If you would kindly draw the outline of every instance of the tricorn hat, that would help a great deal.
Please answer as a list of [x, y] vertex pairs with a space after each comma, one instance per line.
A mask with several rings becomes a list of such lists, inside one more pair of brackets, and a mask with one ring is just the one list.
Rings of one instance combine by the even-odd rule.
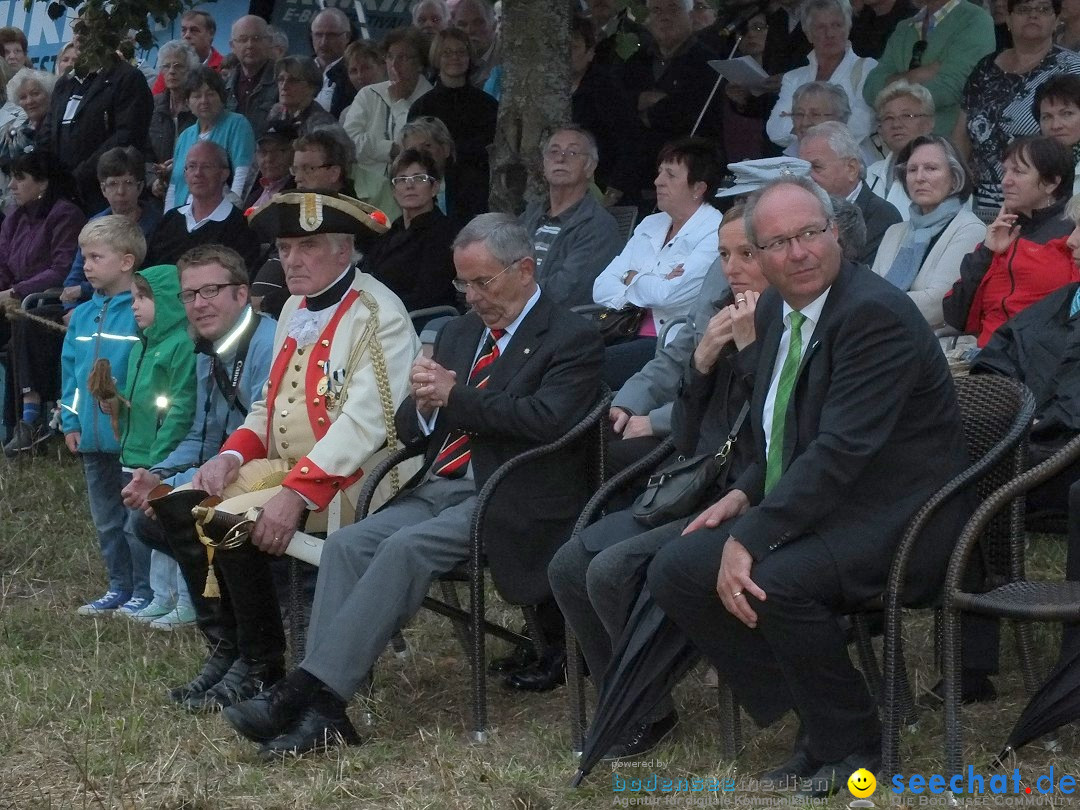
[[315, 190], [291, 190], [274, 195], [266, 205], [247, 211], [248, 224], [267, 242], [282, 237], [303, 237], [318, 234], [330, 234], [335, 233], [356, 235], [365, 234], [379, 235], [388, 231], [388, 218], [382, 211], [357, 199], [331, 191]]

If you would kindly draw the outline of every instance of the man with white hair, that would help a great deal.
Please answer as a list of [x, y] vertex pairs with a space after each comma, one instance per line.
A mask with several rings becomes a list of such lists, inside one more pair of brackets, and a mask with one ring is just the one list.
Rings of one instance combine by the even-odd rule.
[[858, 262], [868, 265], [872, 264], [887, 227], [902, 221], [901, 215], [893, 205], [874, 194], [862, 180], [864, 170], [859, 145], [845, 125], [835, 122], [826, 122], [809, 128], [799, 142], [799, 157], [811, 164], [810, 175], [815, 182], [829, 193], [853, 203], [862, 211], [866, 227], [866, 244]]
[[548, 200], [530, 203], [520, 220], [533, 236], [537, 260], [536, 276], [544, 291], [557, 303], [568, 307], [592, 303], [592, 282], [619, 252], [623, 243], [614, 218], [588, 191], [598, 159], [596, 141], [590, 133], [574, 124], [557, 129], [548, 139], [543, 150], [544, 177], [548, 185]]

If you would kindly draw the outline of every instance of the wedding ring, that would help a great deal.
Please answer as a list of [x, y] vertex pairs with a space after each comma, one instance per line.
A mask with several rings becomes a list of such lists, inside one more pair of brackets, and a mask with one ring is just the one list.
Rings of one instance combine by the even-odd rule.
[[735, 297], [735, 302], [738, 303], [745, 303], [746, 299], [744, 295], [740, 294]]
[[732, 598], [737, 598], [743, 595], [743, 591], [736, 591], [732, 593]]

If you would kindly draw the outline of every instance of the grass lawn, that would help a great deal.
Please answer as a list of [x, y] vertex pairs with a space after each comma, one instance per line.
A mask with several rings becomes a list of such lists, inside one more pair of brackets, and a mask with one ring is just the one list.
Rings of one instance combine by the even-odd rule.
[[[0, 466], [0, 770], [0, 808], [162, 808], [192, 810], [227, 808], [494, 808], [498, 810], [611, 807], [628, 793], [613, 793], [611, 770], [600, 766], [578, 791], [567, 787], [576, 765], [570, 753], [564, 689], [544, 695], [510, 694], [493, 680], [490, 688], [492, 735], [487, 745], [468, 745], [465, 735], [469, 705], [467, 663], [445, 620], [424, 612], [405, 631], [413, 653], [403, 660], [387, 654], [379, 664], [368, 743], [332, 754], [268, 765], [217, 716], [190, 716], [167, 703], [165, 689], [188, 680], [201, 664], [203, 650], [196, 631], [157, 633], [120, 618], [91, 619], [75, 616], [75, 607], [103, 591], [104, 576], [88, 514], [81, 468], [68, 458], [58, 464], [55, 456]], [[785, 757], [794, 733], [794, 720], [759, 732], [744, 718], [745, 749], [736, 762], [721, 762], [713, 737], [717, 722], [713, 694], [702, 685], [699, 671], [685, 681], [676, 696], [683, 722], [670, 740], [649, 756], [654, 767], [619, 772], [624, 776], [745, 778]], [[968, 762], [984, 772], [1025, 702], [1010, 632], [1006, 631], [998, 702], [964, 710]], [[1074, 731], [1064, 730], [1052, 751], [1042, 741], [1023, 749], [1017, 765], [1028, 785], [1053, 764], [1056, 774], [1080, 772]], [[938, 773], [942, 764], [940, 716], [930, 714], [904, 738], [904, 773]], [[935, 681], [928, 620], [914, 617], [909, 623], [910, 662], [920, 690]], [[738, 789], [733, 793], [685, 794], [653, 806], [765, 806], [779, 796], [754, 797]], [[1060, 569], [1063, 555], [1059, 540], [1035, 537], [1033, 553], [1041, 568]], [[881, 786], [871, 799], [881, 808], [893, 797]], [[822, 807], [846, 807], [853, 798], [845, 792]], [[1057, 636], [1046, 632], [1047, 664]], [[364, 707], [353, 706], [354, 721], [361, 722]], [[1056, 795], [1056, 807], [1071, 803]], [[488, 645], [499, 655], [501, 642]]]

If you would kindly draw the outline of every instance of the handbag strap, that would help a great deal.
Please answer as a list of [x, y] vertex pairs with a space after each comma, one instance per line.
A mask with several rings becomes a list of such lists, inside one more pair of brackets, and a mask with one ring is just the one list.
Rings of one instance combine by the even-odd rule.
[[748, 414], [750, 406], [750, 402], [748, 399], [743, 405], [731, 428], [723, 445], [715, 455], [726, 457], [730, 452], [732, 444], [736, 441], [742, 426]]

